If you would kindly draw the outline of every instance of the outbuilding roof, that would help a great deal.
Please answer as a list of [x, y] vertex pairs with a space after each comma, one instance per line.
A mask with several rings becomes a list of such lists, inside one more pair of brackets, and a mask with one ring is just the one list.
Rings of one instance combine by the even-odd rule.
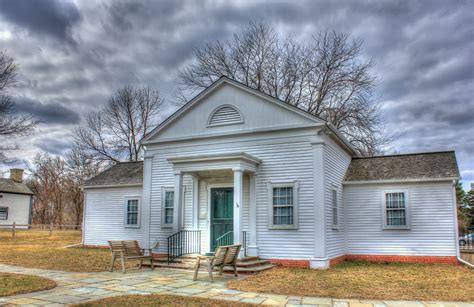
[[25, 183], [22, 183], [16, 182], [10, 179], [4, 178], [0, 178], [0, 193], [6, 193], [21, 194], [32, 195], [33, 193], [28, 187]]
[[393, 155], [365, 157], [353, 157], [345, 176], [345, 182], [364, 181], [405, 180], [434, 179], [440, 179], [445, 178], [456, 179], [460, 177], [454, 150], [444, 152], [433, 152]]
[[122, 186], [133, 185], [143, 185], [143, 161], [135, 161], [133, 162], [120, 162], [100, 173], [96, 176], [86, 181], [84, 185], [85, 188], [92, 187]]

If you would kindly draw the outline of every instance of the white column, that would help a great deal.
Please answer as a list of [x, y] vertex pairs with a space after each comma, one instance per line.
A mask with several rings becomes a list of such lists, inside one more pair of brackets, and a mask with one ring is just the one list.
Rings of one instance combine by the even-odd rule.
[[192, 212], [192, 226], [193, 230], [197, 230], [199, 227], [198, 223], [199, 207], [199, 176], [193, 173], [192, 177], [193, 183], [192, 187], [193, 185]]
[[144, 170], [143, 187], [141, 209], [141, 221], [142, 235], [141, 246], [144, 248], [150, 248], [150, 244], [153, 242], [150, 242], [150, 212], [151, 202], [150, 198], [151, 194], [152, 168], [152, 157], [144, 157]]
[[242, 215], [243, 193], [243, 171], [240, 169], [233, 169], [234, 177], [234, 189], [233, 193], [234, 199], [233, 215], [234, 221], [233, 227], [234, 239], [234, 244], [242, 244], [241, 235], [242, 227]]
[[313, 154], [314, 190], [314, 228], [315, 232], [314, 235], [315, 239], [314, 244], [314, 258], [310, 261], [311, 268], [327, 268], [329, 265], [329, 260], [326, 253], [326, 236], [325, 213], [326, 209], [325, 198], [325, 182], [324, 159], [324, 151], [325, 145], [323, 141], [316, 141], [312, 143]]
[[256, 174], [249, 174], [249, 200], [250, 228], [248, 252], [248, 256], [258, 256], [257, 237], [257, 218], [256, 195]]
[[175, 233], [182, 229], [182, 222], [181, 220], [183, 208], [182, 204], [183, 202], [183, 173], [179, 171], [176, 171], [174, 175], [174, 200], [173, 223], [173, 232]]

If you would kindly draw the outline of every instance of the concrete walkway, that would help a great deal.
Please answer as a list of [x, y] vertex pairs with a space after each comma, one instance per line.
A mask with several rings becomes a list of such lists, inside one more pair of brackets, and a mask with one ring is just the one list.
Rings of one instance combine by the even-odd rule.
[[234, 278], [231, 274], [216, 278], [214, 283], [209, 283], [207, 274], [201, 274], [197, 282], [192, 280], [192, 272], [172, 269], [156, 269], [152, 271], [148, 269], [136, 270], [131, 270], [124, 274], [120, 272], [82, 273], [76, 273], [25, 268], [5, 265], [0, 264], [0, 272], [20, 273], [39, 276], [51, 279], [57, 282], [58, 286], [53, 289], [26, 294], [0, 298], [0, 305], [60, 306], [90, 301], [115, 296], [130, 294], [167, 294], [236, 301], [259, 304], [286, 306], [295, 306], [299, 305], [314, 306], [363, 307], [402, 306], [469, 306], [474, 307], [474, 302], [469, 303], [453, 302], [419, 302], [397, 301], [362, 301], [356, 300], [290, 296], [237, 291], [228, 289], [226, 285], [227, 281]]

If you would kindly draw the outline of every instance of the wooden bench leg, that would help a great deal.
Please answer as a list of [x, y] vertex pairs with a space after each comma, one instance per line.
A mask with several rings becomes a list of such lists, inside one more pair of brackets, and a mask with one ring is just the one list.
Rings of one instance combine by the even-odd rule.
[[153, 257], [151, 257], [150, 260], [150, 265], [152, 270], [154, 270], [154, 266]]
[[114, 264], [116, 259], [116, 255], [115, 252], [112, 252], [111, 261], [110, 272], [113, 272], [114, 268]]
[[140, 259], [139, 269], [142, 269], [143, 259]]
[[213, 279], [213, 268], [210, 260], [207, 260], [207, 264], [209, 275], [211, 282], [215, 281]]
[[124, 273], [126, 272], [125, 267], [125, 261], [123, 253], [121, 255], [122, 268], [122, 272]]
[[223, 270], [224, 266], [222, 264], [219, 268], [219, 275], [222, 275], [223, 274]]
[[234, 275], [237, 277], [238, 277], [237, 267], [235, 263], [233, 266]]
[[194, 271], [194, 275], [193, 280], [196, 281], [197, 279], [199, 269], [200, 265], [200, 258], [198, 257], [195, 264]]

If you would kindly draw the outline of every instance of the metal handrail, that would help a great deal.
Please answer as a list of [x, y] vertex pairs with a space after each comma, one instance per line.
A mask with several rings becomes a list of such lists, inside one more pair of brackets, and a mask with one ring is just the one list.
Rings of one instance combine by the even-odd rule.
[[233, 243], [233, 231], [230, 231], [221, 236], [216, 239], [215, 238], [216, 243], [216, 247], [223, 246], [232, 245]]
[[247, 231], [242, 231], [242, 249], [244, 253], [244, 256], [247, 257]]
[[182, 230], [175, 233], [167, 238], [168, 248], [168, 263], [177, 258], [184, 255], [188, 254], [201, 253], [201, 230]]

